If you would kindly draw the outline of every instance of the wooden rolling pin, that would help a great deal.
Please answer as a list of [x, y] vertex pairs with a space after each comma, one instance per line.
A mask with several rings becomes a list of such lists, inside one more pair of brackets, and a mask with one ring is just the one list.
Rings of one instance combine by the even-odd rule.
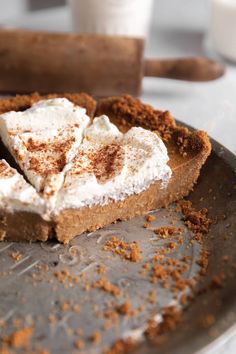
[[98, 96], [102, 96], [125, 93], [136, 95], [140, 93], [142, 78], [146, 76], [195, 81], [206, 81], [215, 79], [223, 75], [224, 70], [221, 65], [207, 58], [199, 57], [176, 59], [144, 59], [143, 55], [144, 43], [143, 39], [98, 35], [81, 35], [73, 33], [61, 33], [33, 32], [25, 30], [0, 30], [0, 93], [26, 93], [37, 91], [41, 93], [56, 92], [76, 92], [83, 91]]

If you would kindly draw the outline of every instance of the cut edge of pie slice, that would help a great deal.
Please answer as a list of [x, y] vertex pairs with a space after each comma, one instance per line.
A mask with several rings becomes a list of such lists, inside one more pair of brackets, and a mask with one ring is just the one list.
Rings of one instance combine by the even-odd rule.
[[[162, 138], [167, 147], [170, 160], [169, 164], [172, 170], [172, 176], [167, 188], [161, 188], [161, 182], [157, 181], [141, 193], [131, 195], [121, 201], [112, 201], [104, 205], [97, 205], [75, 209], [65, 209], [55, 216], [52, 222], [47, 222], [38, 215], [24, 212], [17, 212], [10, 215], [4, 210], [0, 211], [0, 235], [3, 231], [5, 240], [45, 240], [51, 237], [56, 237], [60, 242], [67, 243], [76, 236], [86, 231], [92, 231], [119, 220], [128, 220], [137, 215], [144, 214], [153, 209], [166, 206], [171, 202], [188, 195], [199, 175], [200, 170], [211, 150], [211, 146], [206, 133], [199, 131], [190, 132], [187, 128], [178, 127], [169, 113], [156, 110], [129, 96], [121, 96], [100, 100], [97, 105], [96, 116], [106, 114], [119, 129], [124, 132], [133, 126], [140, 126], [153, 131]], [[30, 106], [32, 96], [23, 96], [21, 101], [21, 95], [16, 98], [0, 102], [0, 111], [5, 112], [9, 109], [19, 110]], [[19, 215], [21, 235], [14, 235], [14, 223]], [[72, 94], [67, 98], [78, 105], [78, 94]], [[33, 235], [29, 235], [29, 225], [34, 228]], [[88, 105], [91, 106], [92, 99], [88, 98]], [[36, 101], [43, 99], [38, 94]], [[27, 100], [27, 105], [23, 104]]]
[[[15, 210], [14, 212], [5, 207], [0, 209], [0, 241], [6, 240], [7, 241], [44, 241], [55, 236], [54, 227], [53, 222], [47, 220], [44, 216], [46, 216], [32, 210]], [[90, 96], [84, 93], [78, 93], [72, 94], [68, 93], [62, 94], [39, 95], [37, 92], [30, 95], [18, 95], [14, 98], [4, 99], [0, 99], [0, 115], [12, 111], [22, 111], [26, 110], [39, 101], [57, 98], [66, 98], [76, 105], [86, 109], [87, 115], [91, 118], [93, 117], [96, 107], [96, 101]], [[15, 162], [13, 157], [0, 140], [0, 158], [2, 159], [6, 158], [15, 169], [20, 172], [21, 177], [22, 172], [19, 167]]]
[[46, 207], [44, 201], [33, 187], [24, 178], [19, 172], [10, 166], [4, 159], [0, 159], [0, 200], [2, 207], [0, 211], [0, 241], [6, 240], [18, 241], [25, 240], [29, 241], [38, 240], [42, 241], [47, 240], [51, 231], [51, 223], [41, 218], [46, 212]]

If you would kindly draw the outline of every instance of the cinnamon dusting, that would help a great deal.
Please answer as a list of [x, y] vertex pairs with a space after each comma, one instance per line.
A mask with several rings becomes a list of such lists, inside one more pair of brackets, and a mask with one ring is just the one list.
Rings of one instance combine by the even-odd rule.
[[2, 161], [0, 159], [0, 172], [1, 178], [9, 178], [13, 176], [14, 175], [14, 171], [10, 168]]
[[114, 142], [109, 144], [103, 145], [99, 150], [93, 149], [89, 149], [84, 152], [81, 148], [74, 160], [74, 164], [73, 168], [69, 172], [69, 174], [74, 175], [79, 175], [83, 173], [91, 173], [95, 175], [98, 182], [102, 184], [115, 177], [121, 170], [123, 166], [124, 154], [124, 149], [118, 142]]
[[111, 144], [103, 146], [95, 155], [93, 160], [91, 161], [92, 169], [99, 183], [105, 183], [106, 181], [111, 179], [116, 176], [118, 172], [122, 169], [122, 164], [124, 157], [124, 151], [121, 145], [117, 143], [111, 143]]
[[66, 163], [68, 151], [72, 148], [72, 146], [75, 141], [75, 137], [69, 135], [66, 140], [62, 141], [56, 137], [53, 141], [43, 142], [44, 143], [35, 141], [31, 138], [29, 138], [25, 145], [26, 149], [30, 154], [29, 165], [29, 169], [40, 175], [45, 176], [52, 174], [57, 174], [62, 171]]

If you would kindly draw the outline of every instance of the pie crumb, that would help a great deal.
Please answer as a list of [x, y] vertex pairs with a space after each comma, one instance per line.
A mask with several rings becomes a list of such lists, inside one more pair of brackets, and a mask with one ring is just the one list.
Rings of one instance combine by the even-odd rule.
[[93, 345], [97, 345], [100, 344], [100, 343], [102, 339], [101, 333], [99, 331], [95, 331], [92, 335], [91, 338], [91, 342], [92, 340]]
[[7, 344], [11, 347], [17, 349], [23, 348], [27, 348], [28, 347], [34, 330], [33, 327], [27, 327], [18, 330], [11, 334], [11, 335], [3, 337], [3, 343]]
[[128, 315], [130, 313], [132, 306], [130, 302], [129, 301], [125, 301], [124, 303], [118, 306], [117, 305], [117, 309], [116, 307], [118, 313], [122, 315]]
[[181, 230], [183, 229], [172, 226], [167, 226], [165, 227], [161, 227], [154, 229], [154, 233], [161, 236], [166, 237], [176, 234], [179, 234], [183, 231]]
[[151, 222], [156, 220], [156, 217], [153, 215], [151, 214], [146, 216], [146, 220], [147, 222]]
[[85, 342], [81, 339], [79, 339], [74, 342], [74, 347], [79, 350], [82, 350], [85, 346]]
[[22, 258], [22, 254], [18, 251], [14, 252], [11, 252], [10, 255], [13, 260], [16, 261], [16, 262], [21, 260]]

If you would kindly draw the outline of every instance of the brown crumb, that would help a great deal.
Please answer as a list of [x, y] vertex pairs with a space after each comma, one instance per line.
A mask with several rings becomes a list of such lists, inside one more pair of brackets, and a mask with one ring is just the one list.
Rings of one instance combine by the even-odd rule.
[[182, 295], [184, 296], [181, 296], [180, 302], [183, 306], [187, 304], [188, 300], [188, 299], [187, 295]]
[[128, 255], [127, 254], [126, 259], [128, 259], [133, 262], [138, 262], [140, 261], [142, 257], [141, 256], [140, 247], [138, 243], [134, 243], [131, 247], [130, 251], [130, 255]]
[[168, 246], [170, 249], [175, 249], [177, 247], [177, 243], [175, 242], [170, 242]]
[[150, 263], [146, 263], [142, 265], [142, 269], [145, 270], [149, 270], [150, 268]]
[[209, 252], [206, 250], [202, 250], [199, 258], [197, 262], [197, 264], [201, 267], [200, 272], [201, 275], [205, 275], [207, 271], [208, 265]]
[[193, 280], [189, 279], [182, 278], [182, 274], [184, 274], [189, 268], [189, 259], [185, 257], [180, 259], [165, 257], [166, 254], [170, 254], [170, 249], [169, 247], [161, 249], [157, 249], [155, 254], [151, 261], [152, 266], [149, 273], [151, 283], [158, 283], [164, 288], [168, 288], [172, 282], [171, 290], [174, 294], [180, 292], [184, 290], [188, 287], [193, 288], [195, 283]]
[[159, 323], [153, 320], [150, 320], [149, 323], [148, 327], [145, 332], [146, 337], [150, 340], [154, 340], [158, 339], [158, 337], [170, 331], [172, 331], [176, 329], [178, 323], [180, 322], [181, 318], [181, 313], [175, 306], [171, 306], [164, 309], [163, 308], [162, 315], [162, 321]]
[[184, 216], [183, 219], [185, 224], [189, 229], [195, 233], [199, 233], [204, 234], [208, 233], [210, 225], [212, 222], [207, 216], [208, 210], [205, 208], [203, 208], [198, 211], [197, 211], [192, 207], [192, 203], [191, 202], [186, 200], [182, 200], [177, 203], [179, 205]]
[[101, 277], [101, 278], [94, 282], [93, 287], [101, 289], [114, 296], [119, 296], [121, 293], [120, 289], [109, 281], [107, 278], [103, 277]]
[[15, 261], [20, 261], [22, 258], [22, 253], [21, 255], [19, 251], [15, 251], [17, 252], [11, 252], [10, 254], [11, 258]]
[[91, 342], [92, 340], [93, 345], [97, 345], [101, 343], [102, 337], [101, 333], [99, 331], [95, 331], [92, 335], [91, 338]]
[[136, 347], [137, 349], [137, 343], [131, 338], [127, 338], [126, 340], [120, 339], [115, 342], [109, 349], [103, 351], [103, 354], [123, 354], [132, 352]]
[[0, 354], [12, 354], [12, 353], [9, 349], [8, 345], [4, 344], [2, 344], [4, 345], [0, 347]]
[[150, 224], [148, 223], [144, 223], [143, 226], [143, 228], [149, 228], [150, 226]]
[[161, 236], [165, 238], [166, 237], [176, 234], [180, 234], [182, 231], [182, 229], [180, 228], [175, 227], [171, 226], [172, 227], [165, 226], [167, 227], [160, 227], [155, 229], [154, 232], [156, 234]]
[[204, 328], [207, 328], [211, 326], [215, 323], [216, 319], [215, 319], [214, 315], [210, 314], [207, 314], [202, 320], [202, 324]]
[[222, 288], [226, 277], [224, 273], [225, 272], [220, 272], [219, 274], [214, 276], [211, 281], [210, 287], [213, 289]]
[[107, 241], [103, 247], [103, 250], [112, 252], [114, 254], [118, 255], [122, 258], [128, 260], [132, 262], [139, 262], [141, 259], [141, 254], [140, 245], [136, 242], [135, 241], [131, 242], [125, 242], [120, 240], [115, 236], [113, 236]]
[[224, 255], [222, 258], [222, 261], [226, 263], [230, 262], [229, 261], [229, 256], [228, 255]]
[[132, 306], [130, 302], [128, 301], [126, 301], [122, 304], [117, 306], [116, 309], [119, 314], [124, 315], [128, 315], [130, 312], [132, 308]]
[[156, 217], [152, 214], [150, 214], [146, 216], [146, 220], [147, 222], [151, 222], [156, 220]]
[[77, 314], [80, 314], [81, 310], [79, 305], [78, 304], [74, 304], [72, 307], [72, 311]]
[[97, 269], [97, 273], [100, 274], [104, 274], [106, 272], [106, 268], [104, 266], [100, 265], [98, 265]]
[[100, 313], [100, 317], [103, 318], [105, 318], [112, 321], [113, 323], [116, 322], [117, 322], [118, 318], [118, 314], [116, 309], [108, 309], [104, 311], [105, 312]]
[[179, 148], [179, 153], [184, 157], [188, 156], [189, 151], [201, 151], [202, 147], [202, 145], [199, 141], [198, 136], [198, 132], [191, 132], [185, 127], [177, 127], [173, 132], [173, 133], [172, 137]]
[[60, 308], [62, 312], [66, 312], [69, 308], [69, 304], [67, 303], [62, 303], [60, 307]]
[[100, 318], [104, 318], [105, 320], [103, 324], [102, 328], [106, 331], [112, 328], [117, 325], [118, 321], [119, 323], [119, 318], [118, 314], [116, 310], [106, 310], [106, 311], [100, 314]]
[[62, 269], [64, 270], [54, 272], [54, 275], [60, 283], [65, 284], [66, 282], [77, 283], [81, 280], [80, 279], [79, 276], [73, 275], [75, 274], [70, 273], [70, 271], [66, 269]]
[[74, 347], [79, 350], [82, 350], [85, 346], [85, 342], [81, 339], [79, 339], [74, 342]]
[[29, 345], [33, 332], [33, 327], [27, 327], [18, 330], [11, 334], [11, 335], [3, 337], [2, 341], [3, 341], [4, 344], [8, 344], [10, 346], [14, 348], [27, 348]]

